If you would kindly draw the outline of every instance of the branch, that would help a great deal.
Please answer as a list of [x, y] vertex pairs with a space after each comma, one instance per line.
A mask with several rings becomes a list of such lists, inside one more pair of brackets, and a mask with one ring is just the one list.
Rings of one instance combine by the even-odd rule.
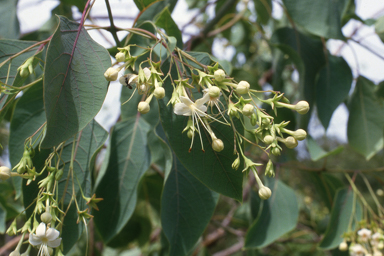
[[229, 256], [238, 251], [242, 249], [244, 245], [244, 241], [242, 240], [237, 243], [226, 249], [218, 252], [212, 255], [215, 256]]
[[121, 44], [117, 36], [116, 30], [117, 31], [113, 21], [113, 18], [111, 8], [109, 2], [109, 0], [105, 0], [106, 6], [107, 6], [108, 14], [110, 22], [110, 31], [116, 43], [116, 46], [120, 47], [121, 45]]

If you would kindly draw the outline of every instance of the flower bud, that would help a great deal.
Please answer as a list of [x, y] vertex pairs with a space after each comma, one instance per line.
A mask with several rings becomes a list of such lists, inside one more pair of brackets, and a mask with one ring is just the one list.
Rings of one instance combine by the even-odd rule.
[[56, 172], [55, 176], [55, 180], [58, 181], [62, 178], [63, 174], [63, 169], [60, 169]]
[[28, 68], [24, 68], [20, 69], [20, 76], [24, 78], [28, 77], [29, 75], [29, 73]]
[[212, 86], [208, 89], [208, 93], [211, 98], [216, 98], [220, 97], [221, 93], [220, 89], [216, 86]]
[[193, 135], [194, 137], [194, 133], [190, 128], [187, 133], [188, 138], [191, 139], [192, 139]]
[[274, 168], [273, 164], [271, 160], [269, 160], [266, 166], [265, 173], [266, 176], [270, 177], [274, 177], [275, 175]]
[[377, 246], [378, 249], [380, 250], [384, 249], [384, 242], [382, 241], [380, 241]]
[[5, 166], [1, 166], [0, 169], [0, 179], [4, 181], [11, 177], [11, 172], [10, 168], [9, 168]]
[[269, 145], [270, 143], [271, 145], [274, 141], [274, 140], [273, 136], [269, 135], [266, 135], [264, 138], [264, 142]]
[[309, 110], [309, 106], [308, 102], [304, 101], [300, 101], [294, 106], [296, 107], [294, 107], [296, 111], [300, 114], [306, 114]]
[[248, 93], [250, 88], [250, 84], [246, 81], [240, 81], [236, 88], [236, 92], [239, 94], [246, 94]]
[[165, 89], [162, 87], [157, 87], [154, 91], [154, 95], [157, 99], [161, 99], [164, 98], [165, 94]]
[[17, 228], [16, 219], [14, 219], [14, 220], [9, 227], [6, 232], [8, 236], [13, 236], [17, 234]]
[[343, 242], [339, 244], [339, 250], [342, 251], [347, 251], [348, 247], [348, 245], [344, 240]]
[[243, 115], [247, 116], [251, 116], [254, 112], [254, 106], [251, 104], [245, 104], [242, 111]]
[[292, 136], [290, 136], [286, 138], [283, 142], [288, 148], [292, 149], [296, 147], [297, 147], [298, 143], [296, 139]]
[[118, 52], [115, 56], [116, 61], [119, 62], [125, 62], [125, 58], [126, 58], [125, 54], [122, 52]]
[[138, 110], [141, 114], [145, 114], [149, 112], [150, 110], [150, 108], [149, 103], [145, 102], [146, 101], [141, 101], [138, 105]]
[[270, 198], [272, 193], [270, 189], [268, 187], [264, 186], [260, 188], [258, 192], [260, 198], [264, 200], [266, 200]]
[[232, 169], [237, 170], [240, 165], [240, 160], [239, 155], [234, 161], [232, 164]]
[[280, 149], [276, 147], [274, 147], [273, 149], [272, 147], [271, 153], [276, 156], [278, 156], [282, 153], [280, 153]]
[[46, 223], [46, 224], [50, 223], [52, 219], [52, 215], [48, 212], [43, 212], [45, 213], [41, 214], [40, 218], [42, 222]]
[[215, 80], [217, 80], [219, 82], [223, 81], [225, 78], [226, 77], [225, 74], [224, 70], [220, 69], [219, 69], [214, 72], [214, 76]]
[[297, 140], [301, 141], [305, 139], [307, 135], [306, 131], [302, 129], [299, 129], [295, 131], [288, 133], [291, 135]]
[[105, 77], [107, 81], [116, 81], [118, 76], [118, 72], [115, 68], [109, 67], [111, 68], [108, 68], [104, 74], [104, 78]]
[[212, 147], [214, 151], [219, 152], [221, 152], [224, 148], [224, 144], [222, 140], [218, 139], [213, 139], [212, 143]]
[[252, 113], [251, 118], [251, 122], [252, 126], [255, 126], [257, 123], [257, 117], [256, 113]]

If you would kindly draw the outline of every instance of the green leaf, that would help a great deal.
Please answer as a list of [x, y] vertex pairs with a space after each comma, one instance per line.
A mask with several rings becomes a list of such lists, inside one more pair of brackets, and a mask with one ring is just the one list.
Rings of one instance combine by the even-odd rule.
[[[224, 150], [219, 153], [215, 152], [211, 147], [211, 138], [201, 125], [201, 135], [205, 151], [204, 153], [197, 133], [192, 149], [190, 150], [191, 139], [188, 138], [186, 133], [182, 133], [188, 121], [188, 117], [175, 115], [171, 104], [167, 106], [168, 101], [171, 97], [173, 87], [167, 78], [164, 86], [166, 93], [165, 98], [158, 100], [160, 109], [160, 116], [163, 127], [171, 147], [182, 164], [198, 179], [209, 188], [224, 195], [234, 198], [240, 202], [242, 199], [242, 180], [243, 174], [239, 171], [232, 170], [231, 166], [236, 157], [233, 153], [234, 146], [233, 137], [234, 137], [232, 127], [215, 122], [210, 125], [216, 136], [224, 142]], [[169, 61], [163, 67], [164, 72], [169, 70]], [[172, 70], [172, 76], [177, 77], [174, 67]], [[239, 132], [243, 132], [241, 127], [236, 127]], [[199, 97], [202, 95], [196, 94], [195, 96]]]
[[311, 136], [307, 136], [306, 140], [308, 151], [309, 149], [310, 156], [313, 161], [317, 161], [321, 159], [329, 156], [338, 154], [342, 152], [344, 148], [343, 146], [339, 146], [336, 148], [328, 152], [327, 152], [321, 148]]
[[17, 15], [17, 5], [18, 1], [16, 0], [2, 0], [0, 3], [0, 22], [3, 26], [0, 26], [0, 38], [16, 39], [18, 38], [20, 33], [19, 22]]
[[[319, 38], [312, 38], [298, 32], [291, 28], [285, 27], [276, 30], [272, 36], [271, 41], [272, 45], [278, 48], [285, 54], [287, 54], [294, 63], [299, 73], [299, 79], [300, 91], [302, 94], [301, 99], [306, 100], [312, 107], [314, 102], [316, 93], [314, 85], [318, 72], [326, 63], [326, 61], [323, 49], [323, 44]], [[306, 114], [301, 117], [300, 127], [305, 127], [309, 121], [310, 114]]]
[[383, 43], [384, 41], [384, 16], [382, 16], [376, 20], [375, 25], [375, 31], [382, 41]]
[[336, 1], [328, 0], [314, 0], [310, 1], [302, 0], [282, 0], [291, 18], [298, 24], [303, 27], [311, 33], [321, 37], [338, 39], [343, 40], [345, 39], [341, 31], [343, 15], [349, 6], [350, 0], [340, 0]]
[[6, 216], [7, 212], [6, 211], [0, 203], [0, 234], [4, 234], [4, 233], [6, 230]]
[[138, 197], [140, 200], [144, 201], [148, 204], [160, 214], [161, 204], [161, 196], [163, 189], [164, 178], [159, 175], [160, 174], [155, 173], [154, 174], [146, 175], [142, 180], [140, 186]]
[[182, 35], [177, 25], [172, 18], [169, 10], [166, 6], [156, 17], [155, 20], [155, 24], [160, 27], [164, 29], [167, 35], [176, 38], [177, 42], [176, 44], [178, 48], [182, 49], [183, 47]]
[[98, 204], [100, 211], [94, 211], [94, 218], [95, 224], [98, 229], [103, 240], [108, 242], [123, 229], [133, 213], [136, 205], [137, 197], [137, 189], [141, 178], [149, 167], [150, 161], [150, 156], [148, 147], [147, 138], [150, 127], [145, 121], [137, 117], [116, 124], [113, 129], [109, 146], [108, 164], [105, 169], [100, 171], [96, 186], [96, 196], [105, 199]]
[[166, 177], [170, 173], [172, 166], [172, 152], [171, 150], [165, 141], [159, 136], [157, 134], [155, 131], [151, 131], [148, 136], [149, 147], [151, 155], [151, 163], [161, 167]]
[[349, 105], [349, 110], [350, 112], [348, 121], [347, 132], [349, 143], [356, 151], [364, 156], [368, 160], [374, 156], [379, 151], [383, 148], [383, 139], [384, 117], [383, 113], [384, 109], [383, 101], [378, 99], [375, 94], [376, 87], [374, 83], [364, 77], [360, 76], [357, 80], [356, 86]]
[[349, 230], [348, 226], [350, 222], [352, 223], [351, 230], [354, 230], [355, 226], [359, 220], [361, 220], [363, 215], [362, 206], [357, 202], [352, 189], [345, 188], [338, 190], [333, 206], [331, 213], [331, 218], [326, 232], [324, 237], [319, 246], [322, 249], [327, 250], [335, 248], [343, 241], [342, 235]]
[[59, 16], [60, 24], [52, 38], [48, 47], [46, 61], [44, 76], [44, 100], [46, 112], [47, 122], [46, 134], [41, 147], [47, 148], [52, 147], [68, 139], [84, 128], [94, 117], [99, 111], [106, 95], [108, 83], [104, 77], [104, 73], [111, 65], [110, 57], [106, 49], [94, 41], [88, 34], [84, 28], [77, 23], [70, 21], [64, 17]]
[[177, 39], [175, 37], [171, 36], [169, 36], [168, 39], [168, 47], [170, 52], [174, 52], [173, 51], [175, 48], [177, 44]]
[[320, 70], [319, 75], [316, 86], [316, 103], [318, 116], [323, 125], [325, 129], [327, 129], [331, 118], [334, 111], [348, 96], [351, 86], [353, 79], [352, 72], [349, 66], [345, 60], [341, 57], [331, 56], [333, 55], [328, 55], [328, 60], [327, 65]]
[[299, 212], [297, 200], [293, 190], [282, 182], [275, 179], [268, 179], [268, 186], [272, 191], [272, 196], [267, 200], [261, 201], [262, 209], [258, 217], [257, 217], [248, 231], [245, 240], [245, 248], [248, 249], [262, 248], [270, 244], [281, 236], [295, 228], [298, 220]]
[[177, 2], [177, 0], [133, 0], [140, 11], [145, 11], [145, 10], [153, 5], [157, 4], [157, 10], [161, 10], [166, 6], [168, 5], [168, 7], [172, 13], [172, 11]]
[[164, 187], [161, 202], [161, 221], [164, 232], [170, 244], [170, 256], [188, 255], [188, 253], [193, 247], [205, 229], [211, 218], [218, 200], [218, 194], [212, 191], [206, 187], [185, 169], [183, 165], [174, 156], [174, 163], [172, 171], [169, 175]]
[[272, 15], [272, 1], [270, 0], [254, 0], [255, 9], [257, 14], [257, 21], [265, 25], [266, 24], [267, 24], [269, 20]]
[[[11, 123], [10, 128], [9, 151], [11, 166], [13, 167], [17, 165], [23, 156], [25, 140], [30, 136], [31, 136], [44, 124], [46, 119], [45, 114], [43, 98], [43, 82], [41, 81], [26, 91], [17, 103]], [[16, 198], [20, 197], [22, 190], [22, 179], [19, 177], [13, 177], [16, 193]], [[38, 133], [33, 137], [35, 141], [39, 133]], [[39, 131], [42, 133], [43, 129]]]

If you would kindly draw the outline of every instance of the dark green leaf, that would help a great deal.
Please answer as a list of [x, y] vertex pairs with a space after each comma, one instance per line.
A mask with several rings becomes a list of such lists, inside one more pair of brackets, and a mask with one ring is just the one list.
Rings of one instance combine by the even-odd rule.
[[149, 167], [150, 161], [150, 156], [147, 141], [148, 132], [150, 131], [150, 126], [138, 116], [117, 124], [113, 129], [109, 146], [108, 163], [104, 170], [100, 171], [96, 186], [96, 196], [105, 199], [98, 204], [100, 211], [94, 211], [94, 220], [102, 238], [105, 242], [109, 242], [116, 235], [122, 230], [130, 218], [135, 208], [137, 199], [137, 189], [141, 178]]
[[171, 16], [171, 14], [168, 8], [164, 8], [156, 17], [155, 20], [155, 24], [160, 27], [164, 29], [167, 35], [176, 38], [177, 42], [176, 44], [178, 48], [182, 49], [183, 47], [182, 35], [177, 25], [174, 21]]
[[350, 113], [348, 123], [347, 132], [349, 143], [355, 150], [364, 156], [368, 160], [376, 154], [380, 150], [383, 148], [383, 139], [384, 117], [383, 113], [384, 109], [383, 101], [378, 99], [375, 94], [376, 87], [373, 82], [364, 77], [360, 76], [357, 81], [356, 86], [349, 105], [349, 109]]
[[[24, 144], [26, 139], [31, 136], [44, 124], [46, 119], [45, 115], [43, 97], [43, 82], [41, 81], [25, 92], [18, 102], [16, 106], [10, 128], [9, 148], [10, 160], [12, 167], [16, 166], [22, 158], [24, 150]], [[21, 195], [21, 189], [22, 179], [19, 177], [13, 177], [16, 193], [16, 199]], [[36, 140], [39, 134], [38, 132], [33, 138]], [[42, 133], [41, 129], [40, 133]]]
[[350, 0], [340, 0], [336, 1], [328, 0], [314, 0], [310, 1], [302, 0], [282, 0], [291, 18], [298, 24], [302, 26], [311, 33], [323, 37], [345, 40], [341, 30], [342, 26], [341, 25], [342, 17], [349, 5]]
[[144, 176], [140, 185], [139, 193], [138, 198], [143, 201], [144, 201], [148, 204], [160, 214], [161, 202], [161, 196], [163, 188], [164, 178], [159, 175], [159, 174], [156, 173], [154, 174]]
[[327, 152], [320, 147], [312, 137], [308, 136], [307, 136], [306, 140], [307, 146], [308, 149], [312, 160], [315, 161], [317, 161], [325, 157], [338, 154], [342, 151], [343, 151], [344, 147], [342, 146], [340, 146], [328, 152]]
[[[215, 122], [210, 125], [216, 136], [224, 142], [224, 150], [219, 153], [215, 152], [211, 147], [211, 138], [201, 125], [201, 134], [205, 151], [203, 153], [200, 141], [197, 134], [192, 148], [189, 152], [191, 142], [186, 133], [182, 133], [188, 121], [188, 117], [175, 115], [171, 104], [167, 106], [168, 101], [171, 97], [172, 91], [172, 86], [169, 79], [167, 79], [164, 86], [166, 93], [165, 98], [159, 100], [160, 114], [161, 121], [165, 132], [171, 147], [180, 161], [194, 176], [211, 189], [222, 194], [236, 199], [242, 201], [242, 179], [243, 175], [240, 171], [236, 171], [231, 168], [232, 162], [237, 158], [233, 153], [234, 146], [233, 137], [233, 131], [231, 127]], [[163, 66], [163, 70], [169, 70], [168, 62]], [[176, 77], [175, 70], [172, 68], [173, 76]], [[236, 128], [240, 133], [242, 128], [238, 127]]]
[[84, 10], [85, 6], [85, 5], [87, 2], [87, 0], [61, 0], [61, 2], [67, 5], [72, 5], [76, 6], [79, 10], [81, 13]]
[[187, 255], [199, 238], [206, 227], [213, 214], [218, 198], [218, 194], [212, 191], [206, 187], [185, 169], [183, 165], [174, 156], [174, 163], [173, 168], [165, 184], [162, 196], [161, 205], [161, 221], [164, 232], [170, 244], [170, 249], [169, 256]]
[[78, 24], [60, 16], [60, 24], [50, 42], [47, 52], [46, 63], [44, 77], [44, 99], [47, 121], [46, 135], [41, 146], [47, 148], [52, 147], [68, 139], [84, 128], [94, 117], [99, 111], [103, 103], [107, 90], [108, 83], [102, 74], [111, 66], [110, 56], [107, 51], [93, 40], [88, 34], [85, 29]]
[[157, 9], [157, 10], [161, 10], [168, 5], [169, 10], [172, 12], [177, 2], [177, 0], [134, 0], [134, 1], [136, 5], [139, 9], [141, 11], [146, 11], [144, 10], [154, 5], [155, 5]]
[[348, 96], [351, 86], [353, 79], [352, 73], [350, 68], [346, 61], [342, 57], [338, 57], [330, 55], [328, 55], [328, 59], [327, 65], [320, 70], [319, 75], [316, 86], [316, 103], [319, 118], [323, 125], [325, 129], [327, 129], [331, 118], [334, 111]]
[[0, 203], [0, 234], [4, 234], [4, 233], [6, 230], [6, 216], [7, 212], [6, 211]]
[[254, 3], [257, 15], [257, 21], [258, 21], [263, 24], [267, 24], [269, 20], [272, 15], [272, 1], [270, 0], [254, 0]]
[[324, 237], [319, 246], [322, 249], [327, 250], [335, 248], [343, 241], [342, 235], [349, 230], [349, 224], [352, 223], [351, 230], [353, 230], [358, 221], [360, 221], [363, 215], [362, 206], [356, 201], [356, 197], [352, 190], [347, 188], [338, 190], [336, 195], [331, 214], [331, 218], [326, 232]]
[[17, 6], [18, 0], [2, 0], [0, 3], [0, 23], [2, 24], [0, 27], [0, 38], [16, 39], [18, 38], [20, 33], [19, 22], [17, 15]]
[[262, 209], [257, 218], [249, 229], [245, 239], [245, 248], [248, 249], [262, 248], [270, 244], [281, 236], [295, 228], [298, 220], [299, 212], [297, 200], [294, 191], [289, 187], [280, 181], [275, 179], [268, 179], [268, 186], [272, 191], [272, 196], [267, 200], [261, 201]]

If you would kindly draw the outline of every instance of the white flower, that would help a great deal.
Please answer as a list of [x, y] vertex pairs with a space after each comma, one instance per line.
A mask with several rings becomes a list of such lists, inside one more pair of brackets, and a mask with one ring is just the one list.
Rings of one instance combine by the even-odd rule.
[[46, 224], [42, 222], [43, 223], [40, 223], [36, 230], [36, 234], [30, 234], [29, 239], [29, 243], [34, 246], [40, 246], [38, 254], [40, 256], [50, 256], [49, 249], [48, 247], [55, 248], [59, 246], [60, 246], [62, 238], [58, 238], [60, 234], [60, 232], [53, 228], [46, 228]]
[[359, 236], [361, 241], [365, 242], [369, 241], [368, 240], [371, 236], [372, 231], [368, 229], [364, 228], [362, 229], [360, 229], [357, 233]]
[[174, 113], [178, 115], [191, 116], [195, 116], [196, 114], [200, 116], [206, 116], [205, 112], [207, 111], [207, 107], [204, 105], [209, 99], [209, 95], [205, 94], [202, 98], [198, 99], [195, 103], [191, 101], [188, 97], [180, 96], [180, 99], [182, 103], [176, 103], [174, 109]]
[[360, 244], [356, 244], [352, 246], [351, 246], [350, 250], [351, 254], [351, 256], [363, 256], [365, 252], [365, 250]]

